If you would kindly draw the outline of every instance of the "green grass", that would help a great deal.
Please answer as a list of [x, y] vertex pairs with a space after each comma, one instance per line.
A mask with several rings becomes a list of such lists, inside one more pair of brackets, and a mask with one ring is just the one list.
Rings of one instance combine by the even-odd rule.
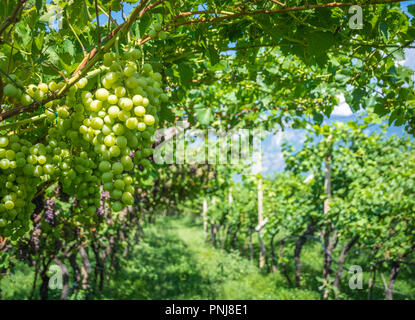
[[[259, 300], [274, 299], [321, 299], [321, 291], [319, 290], [322, 266], [322, 252], [320, 244], [310, 241], [305, 244], [302, 254], [303, 274], [302, 284], [304, 289], [297, 289], [289, 286], [286, 279], [279, 272], [268, 274], [261, 271], [257, 266], [257, 257], [254, 262], [242, 256], [236, 251], [227, 252], [221, 249], [215, 249], [211, 244], [204, 242], [202, 227], [199, 221], [188, 218], [159, 218], [158, 222], [145, 227], [143, 236], [130, 253], [122, 262], [118, 271], [107, 275], [109, 279], [105, 284], [103, 293], [95, 296], [87, 295], [93, 299], [241, 299], [255, 299]], [[34, 271], [22, 262], [14, 261], [15, 265], [10, 274], [0, 279], [0, 299], [27, 299], [30, 295]], [[342, 299], [367, 299], [368, 270], [365, 266], [368, 258], [366, 254], [351, 253], [346, 265], [360, 265], [364, 267], [363, 282], [364, 290], [352, 290], [348, 288], [349, 273], [345, 272], [342, 284]], [[414, 287], [413, 266], [403, 266], [395, 285], [394, 299], [411, 299]], [[373, 299], [384, 299], [384, 292], [382, 280], [378, 274]], [[294, 262], [289, 258], [288, 269], [291, 280], [294, 281]], [[59, 290], [50, 290], [50, 299], [59, 299]], [[70, 299], [82, 299], [86, 293], [70, 294]], [[288, 259], [293, 249], [294, 241], [286, 253]], [[39, 298], [36, 289], [35, 299]], [[389, 276], [385, 270], [384, 275]]]
[[282, 280], [280, 274], [262, 274], [258, 268], [250, 261], [235, 252], [229, 253], [205, 243], [200, 225], [194, 224], [188, 220], [168, 218], [159, 221], [146, 229], [143, 240], [135, 248], [131, 258], [123, 266], [104, 291], [102, 298], [111, 299], [270, 299], [319, 299], [319, 293], [306, 290], [291, 289], [277, 286]]

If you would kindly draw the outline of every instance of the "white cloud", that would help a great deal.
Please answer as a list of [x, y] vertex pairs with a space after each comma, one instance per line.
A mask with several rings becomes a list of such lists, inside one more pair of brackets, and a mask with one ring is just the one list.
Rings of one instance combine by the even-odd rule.
[[346, 103], [345, 98], [343, 92], [336, 97], [339, 99], [339, 104], [336, 106], [335, 106], [333, 110], [332, 115], [337, 116], [347, 117], [353, 115], [353, 113], [350, 108], [348, 104]]

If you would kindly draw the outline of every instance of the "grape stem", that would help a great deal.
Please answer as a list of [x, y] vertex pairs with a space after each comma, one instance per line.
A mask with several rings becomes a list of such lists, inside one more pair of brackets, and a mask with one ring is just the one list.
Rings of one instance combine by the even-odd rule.
[[0, 126], [0, 130], [13, 129], [26, 124], [29, 123], [34, 123], [43, 119], [47, 117], [46, 113], [39, 115], [26, 119], [3, 125]]

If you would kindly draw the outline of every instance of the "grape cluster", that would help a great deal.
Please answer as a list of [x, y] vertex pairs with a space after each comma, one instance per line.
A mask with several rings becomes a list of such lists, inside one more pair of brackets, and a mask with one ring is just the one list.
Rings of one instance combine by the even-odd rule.
[[[102, 190], [109, 192], [109, 200], [112, 210], [116, 212], [123, 210], [127, 206], [133, 204], [136, 179], [133, 173], [135, 165], [150, 170], [151, 164], [147, 158], [152, 154], [153, 135], [159, 120], [157, 115], [163, 102], [167, 102], [168, 98], [162, 89], [162, 77], [160, 73], [154, 72], [151, 64], [142, 63], [142, 52], [134, 47], [128, 47], [118, 52], [109, 52], [104, 55], [102, 64], [96, 68], [105, 72], [91, 78], [82, 78], [69, 89], [65, 98], [48, 102], [44, 107], [50, 125], [42, 143], [35, 143], [15, 135], [0, 136], [0, 181], [5, 187], [0, 189], [0, 235], [18, 237], [29, 230], [30, 214], [35, 207], [30, 201], [34, 196], [39, 185], [47, 181], [60, 181], [64, 192], [75, 197], [82, 214], [87, 217], [96, 217], [98, 208], [102, 207]], [[63, 84], [52, 81], [47, 84], [30, 85], [24, 92], [11, 84], [6, 85], [4, 92], [10, 99], [19, 99], [23, 105], [35, 101], [42, 101], [52, 92], [62, 88]], [[45, 211], [45, 216], [53, 225], [53, 219]]]

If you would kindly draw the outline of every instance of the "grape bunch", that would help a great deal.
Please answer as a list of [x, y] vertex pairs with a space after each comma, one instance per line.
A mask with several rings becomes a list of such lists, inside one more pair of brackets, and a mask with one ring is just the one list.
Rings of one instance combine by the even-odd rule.
[[[38, 186], [49, 181], [61, 181], [63, 192], [76, 197], [79, 208], [79, 220], [86, 222], [91, 221], [98, 216], [97, 209], [102, 207], [102, 190], [109, 193], [108, 202], [114, 212], [118, 212], [134, 202], [135, 184], [139, 182], [134, 173], [134, 166], [140, 166], [150, 171], [152, 163], [147, 159], [152, 153], [153, 135], [159, 120], [157, 115], [163, 102], [167, 102], [168, 96], [163, 92], [161, 74], [153, 71], [152, 64], [142, 62], [142, 51], [129, 45], [120, 51], [106, 53], [93, 76], [79, 79], [75, 85], [69, 88], [66, 97], [50, 101], [44, 106], [47, 117], [48, 129], [45, 136], [38, 142], [17, 134], [0, 136], [0, 181], [5, 187], [0, 189], [0, 234], [16, 238], [21, 236], [30, 229], [30, 214], [35, 207], [30, 201], [36, 193]], [[65, 84], [52, 81], [47, 84], [30, 85], [24, 91], [11, 84], [6, 85], [4, 93], [12, 101], [19, 101], [24, 105], [37, 101], [42, 101]]]

